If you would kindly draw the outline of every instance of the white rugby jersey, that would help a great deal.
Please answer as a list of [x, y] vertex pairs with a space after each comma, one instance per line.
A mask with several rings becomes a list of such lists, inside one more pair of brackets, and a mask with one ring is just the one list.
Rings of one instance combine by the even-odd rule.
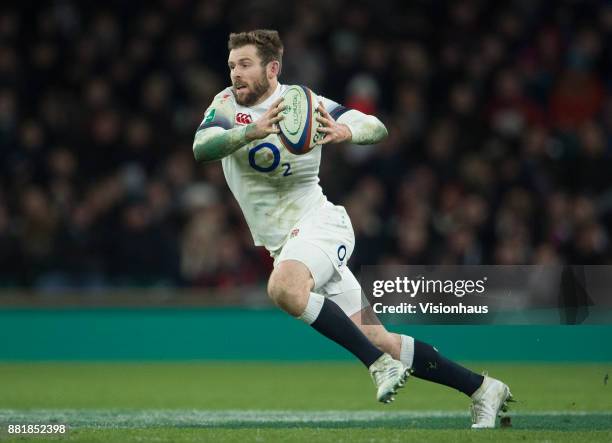
[[[225, 177], [230, 188], [241, 208], [251, 232], [255, 245], [263, 245], [270, 251], [275, 251], [282, 247], [288, 238], [291, 228], [307, 213], [320, 207], [326, 200], [319, 183], [318, 175], [321, 156], [321, 145], [304, 155], [295, 155], [285, 149], [276, 134], [272, 134], [267, 137], [246, 144], [230, 155], [221, 160]], [[198, 130], [214, 127], [229, 129], [254, 122], [270, 108], [271, 104], [283, 94], [288, 86], [279, 84], [274, 93], [262, 103], [248, 108], [237, 104], [230, 86], [217, 95], [207, 110], [203, 121]], [[318, 96], [317, 102], [322, 102], [329, 113], [336, 119], [348, 110], [331, 100]]]

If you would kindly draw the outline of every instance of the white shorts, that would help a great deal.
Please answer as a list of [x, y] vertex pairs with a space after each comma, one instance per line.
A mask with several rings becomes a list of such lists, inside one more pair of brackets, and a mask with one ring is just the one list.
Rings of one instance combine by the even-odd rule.
[[353, 252], [355, 241], [353, 229], [348, 215], [343, 207], [326, 202], [320, 209], [314, 211], [296, 224], [290, 231], [290, 237], [281, 249], [271, 254], [274, 259], [274, 267], [284, 260], [295, 260], [301, 262], [309, 269], [314, 281], [313, 291], [332, 299], [349, 316], [358, 312], [367, 304], [367, 300], [363, 297], [359, 283], [346, 264]]

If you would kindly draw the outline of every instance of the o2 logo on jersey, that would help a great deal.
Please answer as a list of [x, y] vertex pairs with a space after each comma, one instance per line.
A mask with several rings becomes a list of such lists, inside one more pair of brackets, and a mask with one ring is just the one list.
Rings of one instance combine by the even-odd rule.
[[[267, 173], [274, 171], [280, 165], [280, 150], [275, 145], [266, 142], [258, 145], [249, 150], [248, 157], [250, 166], [258, 172]], [[291, 166], [289, 163], [283, 163], [282, 166], [284, 169], [283, 176], [287, 176], [292, 175]], [[260, 155], [257, 154], [261, 151]]]
[[237, 113], [236, 116], [235, 120], [237, 124], [243, 124], [243, 125], [252, 123], [252, 118], [250, 114], [242, 113]]

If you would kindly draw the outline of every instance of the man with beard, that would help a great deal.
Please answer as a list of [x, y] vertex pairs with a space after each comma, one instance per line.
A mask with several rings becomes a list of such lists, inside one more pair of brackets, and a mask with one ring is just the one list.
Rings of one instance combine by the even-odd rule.
[[[318, 173], [321, 157], [321, 146], [304, 155], [294, 155], [284, 148], [277, 135], [284, 105], [281, 97], [287, 86], [278, 83], [282, 65], [283, 45], [276, 30], [256, 30], [230, 35], [228, 63], [232, 85], [219, 93], [214, 99], [197, 131], [193, 147], [195, 159], [200, 162], [221, 160], [225, 177], [244, 214], [256, 245], [264, 245], [274, 259], [274, 269], [268, 281], [268, 295], [280, 308], [310, 325], [317, 331], [350, 351], [369, 369], [377, 389], [377, 399], [385, 404], [392, 401], [398, 389], [403, 386], [409, 374], [455, 388], [472, 397], [476, 428], [495, 427], [495, 418], [510, 396], [509, 388], [500, 381], [479, 375], [441, 356], [435, 348], [408, 336], [389, 333], [377, 319], [371, 308], [362, 297], [360, 285], [346, 264], [354, 248], [354, 235], [350, 220], [344, 208], [329, 203], [319, 185]], [[322, 138], [321, 145], [348, 142], [369, 145], [377, 143], [388, 135], [385, 126], [375, 117], [348, 109], [329, 99], [318, 97]]]

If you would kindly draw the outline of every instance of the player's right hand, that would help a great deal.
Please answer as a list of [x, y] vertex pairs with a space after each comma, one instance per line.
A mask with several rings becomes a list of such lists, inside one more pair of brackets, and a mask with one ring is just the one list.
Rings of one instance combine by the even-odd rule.
[[287, 107], [283, 102], [284, 98], [280, 96], [259, 119], [247, 127], [246, 138], [250, 141], [264, 138], [271, 134], [276, 134], [280, 132], [277, 123], [285, 117], [280, 113]]

